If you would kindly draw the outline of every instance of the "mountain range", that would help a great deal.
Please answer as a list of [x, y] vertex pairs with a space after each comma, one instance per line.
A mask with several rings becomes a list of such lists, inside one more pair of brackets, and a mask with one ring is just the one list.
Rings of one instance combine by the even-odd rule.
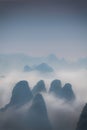
[[52, 67], [45, 63], [42, 63], [38, 65], [33, 67], [27, 66], [29, 65], [24, 66], [24, 72], [37, 71], [43, 73], [50, 72], [54, 72], [54, 69]]
[[[55, 130], [55, 129], [52, 125], [48, 115], [47, 107], [42, 93], [45, 93], [52, 94], [58, 98], [60, 98], [68, 101], [72, 103], [72, 101], [75, 101], [76, 97], [73, 91], [72, 86], [70, 83], [67, 83], [62, 87], [61, 81], [57, 79], [56, 79], [52, 81], [48, 92], [45, 86], [45, 84], [43, 80], [38, 81], [38, 83], [34, 86], [32, 90], [30, 88], [28, 82], [24, 80], [17, 83], [16, 84], [13, 89], [12, 94], [10, 101], [5, 107], [0, 109], [0, 116], [3, 118], [0, 118], [0, 130], [20, 130], [18, 129], [25, 130]], [[87, 104], [86, 104], [80, 116], [80, 118], [77, 125], [77, 129], [75, 130], [87, 130]]]
[[66, 83], [62, 88], [61, 81], [56, 79], [57, 80], [52, 81], [51, 86], [49, 90], [49, 93], [53, 93], [56, 97], [62, 98], [69, 101], [69, 100], [72, 101], [70, 100], [75, 100], [75, 95], [72, 89], [72, 85], [70, 83]]
[[7, 71], [15, 69], [20, 70], [22, 70], [23, 67], [27, 65], [32, 66], [36, 66], [40, 64], [45, 63], [51, 66], [56, 69], [76, 69], [83, 68], [87, 69], [87, 58], [83, 58], [79, 59], [76, 61], [71, 62], [66, 60], [67, 59], [62, 58], [58, 58], [56, 55], [52, 54], [49, 55], [45, 57], [46, 56], [38, 57], [34, 57], [23, 54], [0, 54], [0, 72], [9, 72]]

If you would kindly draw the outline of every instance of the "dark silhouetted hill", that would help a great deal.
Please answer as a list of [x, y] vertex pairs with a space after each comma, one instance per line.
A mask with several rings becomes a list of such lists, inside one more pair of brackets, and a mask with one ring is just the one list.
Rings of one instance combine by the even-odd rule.
[[77, 129], [75, 130], [87, 130], [87, 104], [86, 104], [82, 111], [82, 113], [81, 113], [79, 121], [77, 125]]
[[62, 89], [62, 97], [63, 97], [68, 100], [74, 100], [75, 99], [75, 95], [72, 89], [72, 85], [70, 83], [66, 83]]
[[62, 89], [61, 81], [56, 79], [57, 80], [52, 81], [51, 86], [49, 90], [49, 92], [54, 94], [56, 96], [60, 98], [61, 98], [65, 99], [69, 101], [70, 99], [70, 101], [75, 99], [75, 95], [72, 89], [72, 85], [70, 83], [66, 83]]
[[[3, 108], [0, 111], [0, 130], [53, 130], [53, 129], [50, 123], [49, 117], [48, 117], [46, 105], [43, 97], [40, 92], [46, 92], [46, 90], [45, 85], [43, 80], [40, 80], [33, 89], [31, 93], [31, 91], [27, 81], [23, 80], [23, 81], [18, 82], [13, 89], [12, 94], [12, 96], [9, 104], [8, 104]], [[64, 85], [64, 86], [62, 89], [61, 81], [56, 79], [57, 80], [52, 81], [51, 86], [49, 92], [50, 93], [54, 93], [55, 96], [59, 98], [63, 98], [67, 100], [72, 101], [72, 99], [75, 99], [75, 96], [73, 91], [72, 88], [71, 84], [68, 83]], [[78, 124], [77, 130], [87, 130], [87, 104], [84, 108], [79, 121]]]
[[42, 92], [46, 92], [46, 89], [45, 84], [43, 80], [40, 80], [34, 87], [32, 90], [33, 95], [37, 95], [35, 94]]
[[0, 121], [0, 130], [52, 130], [52, 128], [48, 117], [47, 112], [46, 106], [43, 98], [41, 94], [37, 94], [32, 101], [31, 108], [30, 106], [26, 112], [26, 110], [22, 110], [22, 112], [20, 112], [21, 106], [20, 107], [18, 110], [17, 108], [10, 111], [11, 110], [7, 111], [6, 115], [5, 114], [4, 112], [4, 117], [6, 116], [6, 117], [4, 121], [3, 119], [3, 126]]
[[43, 98], [41, 94], [37, 94], [34, 98], [33, 101], [31, 108], [29, 110], [28, 115], [27, 113], [28, 118], [27, 116], [28, 128], [31, 130], [52, 130], [52, 128], [50, 122], [48, 118], [46, 106]]
[[55, 79], [57, 80], [53, 80], [51, 84], [51, 86], [49, 90], [49, 92], [54, 94], [59, 97], [61, 96], [62, 87], [61, 82], [62, 81]]
[[9, 104], [8, 104], [3, 108], [1, 109], [2, 111], [8, 109], [6, 108], [13, 106], [11, 107], [16, 106], [18, 106], [23, 105], [31, 100], [33, 97], [32, 93], [30, 89], [27, 81], [21, 81], [17, 83], [13, 89], [12, 94], [12, 96]]

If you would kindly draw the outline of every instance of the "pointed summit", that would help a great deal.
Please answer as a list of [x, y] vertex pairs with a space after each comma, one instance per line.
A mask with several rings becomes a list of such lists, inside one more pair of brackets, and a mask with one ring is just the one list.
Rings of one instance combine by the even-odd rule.
[[49, 91], [50, 93], [54, 93], [55, 95], [60, 97], [62, 89], [61, 82], [62, 81], [55, 79], [57, 80], [53, 80], [51, 84], [50, 90]]
[[[33, 108], [37, 110], [35, 111], [40, 110], [38, 112], [42, 111], [41, 112], [43, 111], [44, 113], [42, 114], [46, 114], [47, 110], [46, 112], [46, 107], [45, 102], [42, 95], [40, 94], [38, 94], [34, 97], [32, 107]], [[37, 108], [39, 109], [36, 109]]]
[[27, 102], [31, 100], [32, 98], [32, 94], [27, 81], [21, 81], [17, 83], [14, 88], [12, 93], [12, 97], [10, 103], [10, 104], [14, 104], [12, 105], [17, 104], [22, 104]]
[[46, 89], [45, 84], [43, 80], [40, 80], [34, 87], [32, 90], [33, 95], [37, 95], [35, 94], [42, 92], [46, 92]]
[[28, 128], [34, 130], [52, 130], [49, 119], [48, 118], [46, 106], [43, 98], [41, 94], [38, 94], [34, 97], [33, 102], [28, 114], [28, 120], [26, 121], [30, 122], [28, 124]]
[[12, 94], [12, 96], [9, 104], [8, 104], [3, 108], [1, 109], [4, 110], [5, 110], [9, 107], [16, 106], [20, 106], [26, 103], [31, 100], [33, 96], [28, 84], [28, 82], [24, 80], [25, 81], [21, 81], [17, 83], [13, 89]]
[[66, 83], [62, 89], [62, 97], [63, 97], [68, 100], [74, 100], [75, 99], [75, 95], [72, 89], [72, 85], [70, 83]]
[[49, 90], [49, 92], [54, 94], [56, 96], [60, 98], [63, 98], [69, 101], [70, 99], [70, 101], [75, 99], [75, 95], [72, 89], [72, 85], [70, 83], [66, 83], [62, 89], [61, 81], [56, 79], [57, 80], [53, 80], [51, 84], [51, 86]]

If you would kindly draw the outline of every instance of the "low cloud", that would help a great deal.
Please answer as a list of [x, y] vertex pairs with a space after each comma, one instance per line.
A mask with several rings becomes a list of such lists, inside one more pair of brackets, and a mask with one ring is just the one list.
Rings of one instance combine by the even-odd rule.
[[77, 123], [79, 119], [79, 117], [84, 105], [84, 103], [78, 100], [77, 100], [74, 102], [69, 103], [71, 102], [65, 102], [64, 100], [56, 98], [56, 97], [53, 96], [55, 95], [47, 94], [43, 94], [46, 104], [49, 118], [52, 124], [54, 129], [56, 130], [60, 129], [58, 130], [64, 130], [62, 129], [67, 130], [75, 130], [77, 125]]
[[[0, 79], [0, 107], [2, 107], [6, 105], [10, 100], [13, 88], [18, 81], [23, 80], [27, 80], [31, 89], [32, 89], [35, 84], [40, 80], [43, 79], [45, 82], [47, 90], [49, 90], [52, 80], [56, 79], [60, 79], [62, 83], [62, 86], [64, 86], [64, 84], [68, 82], [72, 84], [73, 89], [76, 96], [76, 101], [72, 103], [68, 103], [63, 100], [56, 98], [54, 95], [50, 94], [43, 94], [44, 100], [45, 100], [48, 113], [49, 118], [55, 130], [63, 130], [61, 129], [68, 130], [75, 130], [76, 128], [77, 123], [81, 112], [84, 106], [84, 105], [87, 101], [87, 86], [86, 88], [87, 82], [86, 78], [87, 76], [87, 70], [83, 69], [84, 70], [70, 71], [66, 71], [64, 70], [60, 71], [56, 71], [56, 73], [52, 75], [41, 75], [40, 73], [36, 72], [33, 71], [33, 72], [26, 73], [22, 72], [12, 71], [11, 73], [4, 75], [4, 77]], [[25, 113], [29, 108], [29, 104], [27, 104], [24, 106], [16, 112], [19, 115], [24, 112]], [[4, 116], [3, 120], [4, 120], [8, 119], [9, 111], [8, 114]], [[10, 115], [14, 117], [14, 115], [10, 113]], [[1, 122], [2, 118], [1, 114], [0, 113], [1, 118], [0, 119]]]

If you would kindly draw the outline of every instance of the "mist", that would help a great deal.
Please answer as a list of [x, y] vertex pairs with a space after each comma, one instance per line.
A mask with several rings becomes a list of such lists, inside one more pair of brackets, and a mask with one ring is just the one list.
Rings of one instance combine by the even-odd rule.
[[[50, 130], [52, 129], [38, 129], [31, 127], [41, 123], [38, 119], [42, 118], [42, 126], [44, 127], [45, 122], [50, 125], [51, 124], [54, 130], [76, 130], [77, 124], [81, 113], [84, 106], [87, 101], [87, 2], [84, 0], [78, 1], [58, 0], [22, 0], [22, 2], [19, 0], [10, 1], [8, 0], [0, 0], [0, 19], [1, 17], [0, 26], [0, 61], [0, 122], [0, 130]], [[51, 85], [52, 81], [56, 79], [60, 80], [62, 85], [61, 91], [66, 83], [70, 83], [72, 92], [75, 97], [74, 101], [67, 101], [63, 98], [58, 97], [54, 94], [49, 92]], [[45, 86], [46, 92], [39, 93], [42, 103], [43, 108], [45, 112], [41, 109], [41, 113], [39, 114], [35, 106], [35, 101], [36, 95], [33, 94], [32, 90], [35, 86], [40, 80], [44, 80]], [[20, 103], [18, 102], [25, 100], [26, 94], [26, 88], [22, 89], [24, 93], [21, 94], [20, 85], [16, 92], [17, 94], [15, 97], [15, 102], [19, 104], [14, 105], [10, 104], [13, 94], [13, 91], [17, 83], [23, 80], [24, 82], [28, 81], [27, 85], [21, 85], [26, 86], [28, 91], [32, 94], [31, 98], [26, 104], [26, 100], [20, 107]], [[40, 109], [41, 102], [38, 101], [38, 109]], [[8, 108], [2, 113], [2, 109], [7, 107]], [[24, 69], [27, 65], [28, 71], [24, 71]], [[46, 120], [43, 122], [43, 118], [45, 114]], [[6, 107], [9, 104], [13, 106]], [[31, 128], [27, 125], [30, 123]], [[19, 105], [16, 109], [15, 107], [18, 105]], [[44, 62], [46, 64], [43, 66]], [[18, 94], [20, 99], [19, 101]]]
[[[50, 75], [50, 74], [45, 76], [37, 72], [32, 72], [28, 73], [13, 71], [5, 76], [4, 78], [0, 79], [0, 107], [4, 107], [5, 105], [9, 103], [12, 93], [13, 88], [18, 81], [23, 80], [27, 80], [31, 89], [32, 89], [39, 80], [43, 79], [46, 85], [47, 90], [49, 90], [52, 80], [57, 79], [61, 79], [62, 85], [63, 87], [64, 85], [64, 84], [68, 82], [72, 84], [74, 92], [76, 96], [76, 100], [72, 105], [71, 103], [69, 104], [65, 102], [64, 101], [57, 98], [53, 95], [49, 94], [43, 94], [43, 96], [45, 100], [47, 108], [48, 115], [51, 123], [52, 123], [54, 129], [58, 129], [63, 130], [61, 129], [70, 130], [75, 130], [76, 126], [77, 123], [81, 112], [87, 100], [87, 93], [86, 95], [87, 90], [86, 86], [87, 82], [86, 80], [87, 72], [86, 70], [81, 70], [77, 71], [58, 71], [57, 73]], [[12, 117], [14, 117], [14, 114], [16, 119], [16, 115], [22, 115], [22, 113], [26, 113], [29, 108], [29, 104], [27, 104], [22, 108], [24, 109], [20, 109], [12, 114], [11, 110], [7, 111], [8, 115], [7, 113], [4, 118], [8, 120], [9, 115]], [[9, 113], [10, 111], [10, 115]]]
[[[5, 105], [9, 103], [12, 95], [12, 91], [16, 83], [22, 80], [24, 80], [28, 81], [29, 86], [31, 90], [36, 85], [39, 80], [44, 80], [47, 91], [48, 93], [50, 86], [51, 82], [55, 79], [60, 79], [63, 87], [65, 83], [70, 83], [72, 84], [72, 88], [75, 94], [76, 98], [74, 102], [72, 103], [67, 103], [65, 100], [56, 98], [53, 94], [46, 93], [48, 94], [42, 93], [46, 104], [48, 116], [50, 121], [52, 125], [55, 130], [63, 130], [61, 129], [68, 130], [75, 130], [76, 128], [77, 123], [82, 110], [87, 100], [87, 96], [86, 91], [87, 93], [87, 86], [86, 88], [87, 82], [86, 78], [87, 76], [87, 70], [85, 69], [78, 69], [77, 71], [69, 70], [57, 70], [57, 69], [52, 73], [44, 73], [44, 74], [37, 71], [26, 72], [14, 70], [7, 73], [2, 77], [0, 79], [0, 108], [4, 107]], [[21, 119], [23, 119], [23, 117], [22, 113], [26, 114], [29, 109], [30, 104], [26, 104], [21, 108], [20, 108], [17, 110], [13, 109], [13, 108], [5, 112], [3, 116], [2, 114], [0, 119], [2, 123], [1, 123], [2, 125], [4, 120], [9, 120], [10, 122], [10, 118], [13, 119], [13, 123], [15, 119], [16, 121], [16, 115], [20, 115]], [[14, 115], [12, 111], [14, 110]], [[21, 120], [20, 123], [21, 125]], [[3, 118], [3, 121], [2, 120]], [[17, 122], [16, 123], [17, 125]]]
[[86, 91], [87, 93], [87, 86], [86, 88], [87, 82], [86, 78], [87, 76], [87, 70], [85, 69], [80, 69], [82, 70], [72, 71], [73, 70], [69, 71], [70, 70], [66, 71], [66, 70], [55, 71], [55, 73], [49, 74], [50, 73], [46, 74], [42, 74], [36, 71], [31, 72], [27, 73], [19, 71], [20, 72], [16, 71], [13, 71], [5, 75], [5, 77], [1, 78], [0, 79], [0, 107], [5, 105], [5, 104], [10, 101], [8, 100], [10, 99], [12, 90], [16, 83], [21, 80], [27, 80], [31, 89], [34, 87], [39, 80], [44, 80], [47, 90], [48, 90], [52, 81], [52, 80], [56, 79], [60, 79], [62, 83], [62, 85], [63, 87], [66, 82], [67, 84], [67, 82], [72, 84], [73, 88], [74, 91], [77, 98], [78, 99], [84, 102], [86, 102], [87, 100], [87, 96]]

